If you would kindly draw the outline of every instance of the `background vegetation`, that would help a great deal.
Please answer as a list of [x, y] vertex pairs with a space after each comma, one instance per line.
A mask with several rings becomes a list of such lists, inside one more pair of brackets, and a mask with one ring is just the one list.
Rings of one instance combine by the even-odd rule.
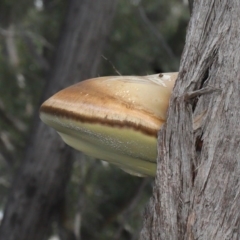
[[[11, 0], [2, 0], [0, 4], [0, 212], [4, 209], [10, 185], [16, 171], [21, 165], [30, 132], [35, 130], [32, 126], [34, 113], [38, 110], [47, 77], [52, 67], [52, 59], [64, 17], [67, 4], [67, 0], [34, 0], [22, 0], [17, 3]], [[65, 220], [65, 224], [74, 234], [76, 239], [102, 239], [137, 239], [138, 233], [141, 228], [143, 210], [151, 193], [152, 179], [142, 179], [131, 176], [112, 166], [76, 153], [73, 173], [68, 186], [67, 199], [62, 205], [62, 216]], [[98, 76], [107, 75], [115, 75], [119, 73], [123, 75], [144, 75], [154, 73], [172, 71], [178, 71], [180, 56], [184, 45], [186, 29], [189, 17], [189, 10], [184, 1], [178, 0], [161, 1], [157, 0], [120, 0], [118, 6], [112, 29], [101, 63]]]

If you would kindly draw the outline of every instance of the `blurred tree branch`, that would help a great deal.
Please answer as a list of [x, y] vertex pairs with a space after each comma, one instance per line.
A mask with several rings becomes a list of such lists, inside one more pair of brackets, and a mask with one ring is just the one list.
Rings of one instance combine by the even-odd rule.
[[22, 121], [18, 119], [14, 116], [13, 116], [8, 112], [6, 110], [2, 101], [0, 99], [0, 116], [1, 120], [2, 120], [7, 124], [11, 126], [17, 130], [17, 131], [21, 132], [26, 131], [26, 126]]
[[6, 146], [6, 144], [2, 138], [2, 134], [0, 132], [0, 146], [2, 159], [4, 160], [7, 165], [7, 166], [12, 168], [14, 164], [14, 162], [15, 162], [13, 157], [9, 150]]
[[27, 47], [29, 50], [33, 58], [36, 62], [40, 68], [46, 72], [50, 69], [49, 63], [48, 62], [44, 57], [41, 53], [40, 55], [36, 50], [36, 47], [33, 41], [32, 42], [32, 38], [30, 38], [28, 34], [22, 34]]
[[39, 67], [45, 71], [49, 71], [49, 64], [45, 58], [40, 54], [36, 51], [36, 47], [34, 43], [34, 40], [38, 40], [42, 45], [43, 46], [48, 48], [49, 49], [54, 50], [54, 47], [42, 36], [30, 31], [27, 31], [19, 27], [17, 31], [12, 23], [7, 30], [0, 28], [0, 34], [5, 37], [8, 55], [10, 64], [15, 68], [17, 68], [19, 64], [19, 59], [15, 42], [15, 38], [18, 36], [22, 37], [26, 44], [26, 46], [39, 66]]

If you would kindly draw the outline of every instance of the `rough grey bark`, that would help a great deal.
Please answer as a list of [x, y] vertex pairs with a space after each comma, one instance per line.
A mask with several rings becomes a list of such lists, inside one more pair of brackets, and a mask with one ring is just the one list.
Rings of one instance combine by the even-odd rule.
[[166, 240], [195, 239], [201, 240], [211, 239], [224, 240], [228, 239], [235, 240], [240, 239], [240, 128], [239, 120], [240, 116], [240, 4], [239, 0], [207, 0], [195, 0], [186, 40], [186, 45], [182, 56], [180, 72], [171, 100], [167, 123], [159, 134], [159, 152], [156, 182], [153, 195], [145, 215], [145, 220], [140, 239], [162, 239]]
[[[38, 120], [37, 121], [31, 143], [28, 147], [26, 157], [13, 184], [8, 200], [0, 230], [0, 239], [9, 240], [40, 240], [45, 239], [50, 229], [53, 216], [55, 215], [59, 205], [63, 200], [65, 189], [71, 170], [72, 165], [70, 148], [66, 147], [55, 132]], [[95, 1], [81, 0], [70, 0], [69, 7], [58, 47], [52, 72], [49, 83], [44, 94], [44, 99], [61, 89], [76, 82], [96, 75], [101, 53], [111, 24], [116, 3], [116, 0]]]

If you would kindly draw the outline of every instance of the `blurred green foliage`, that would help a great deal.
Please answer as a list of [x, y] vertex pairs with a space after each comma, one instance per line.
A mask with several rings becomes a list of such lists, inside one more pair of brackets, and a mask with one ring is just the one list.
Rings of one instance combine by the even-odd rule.
[[[133, 4], [134, 0], [130, 5], [128, 0], [121, 0], [118, 9], [115, 19], [107, 50], [104, 56], [111, 61], [119, 72], [123, 75], [130, 74], [144, 75], [159, 72], [178, 71], [180, 56], [184, 45], [186, 28], [189, 18], [188, 8], [180, 1], [175, 0], [167, 1], [143, 1], [138, 4]], [[104, 69], [108, 69], [107, 74], [116, 74], [113, 69], [106, 66], [110, 64], [106, 62], [104, 64]]]
[[[22, 0], [17, 3], [11, 0], [2, 0], [0, 4], [0, 209], [4, 207], [11, 181], [24, 156], [24, 151], [28, 141], [28, 137], [30, 133], [34, 114], [38, 109], [42, 93], [51, 69], [52, 60], [67, 6], [67, 0], [38, 1]], [[116, 15], [101, 63], [98, 75], [115, 75], [119, 73], [123, 75], [143, 75], [160, 72], [178, 71], [180, 56], [184, 45], [186, 28], [188, 23], [189, 17], [188, 7], [179, 0], [141, 0], [121, 0], [118, 5]], [[131, 176], [116, 168], [88, 158], [77, 153], [72, 177], [68, 188], [66, 204], [66, 223], [72, 230], [77, 221], [78, 213], [81, 218], [81, 236], [85, 239], [138, 239], [138, 232], [141, 228], [144, 207], [151, 195], [152, 179], [143, 179]]]

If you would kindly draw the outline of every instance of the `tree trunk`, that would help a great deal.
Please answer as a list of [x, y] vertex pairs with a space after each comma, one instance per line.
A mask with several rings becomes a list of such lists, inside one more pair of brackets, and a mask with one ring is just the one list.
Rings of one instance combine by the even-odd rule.
[[240, 240], [240, 126], [239, 122], [240, 116], [240, 6], [239, 0], [224, 0], [220, 1], [214, 0], [195, 0], [186, 40], [186, 45], [182, 57], [180, 71], [171, 100], [167, 123], [159, 133], [159, 151], [156, 181], [153, 196], [146, 211], [144, 226], [141, 233], [141, 239], [162, 239], [166, 240], [195, 239], [201, 240], [211, 239], [224, 240], [228, 239], [235, 240]]
[[[28, 147], [25, 161], [23, 163], [14, 182], [8, 200], [0, 230], [0, 239], [9, 240], [41, 240], [46, 238], [50, 230], [52, 219], [55, 214], [59, 204], [63, 199], [67, 182], [72, 169], [71, 151], [62, 141], [55, 131], [46, 126], [37, 119], [33, 131], [32, 141]], [[104, 44], [111, 24], [116, 3], [116, 0], [95, 1], [81, 0], [71, 0], [61, 35], [55, 58], [54, 64], [49, 83], [44, 94], [44, 99], [61, 89], [78, 81], [95, 76]]]

